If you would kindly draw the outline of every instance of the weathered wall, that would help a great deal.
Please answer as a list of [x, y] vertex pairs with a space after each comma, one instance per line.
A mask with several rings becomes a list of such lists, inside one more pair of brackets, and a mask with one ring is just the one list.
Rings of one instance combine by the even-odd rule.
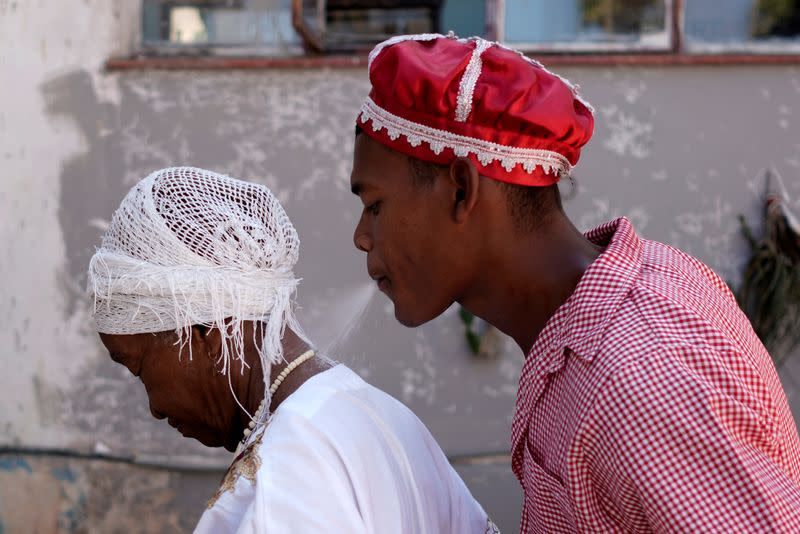
[[[369, 284], [362, 256], [351, 246], [352, 230], [361, 205], [347, 190], [354, 115], [368, 87], [364, 70], [103, 73], [100, 64], [110, 55], [127, 53], [136, 41], [137, 2], [64, 0], [59, 3], [0, 1], [0, 232], [0, 403], [0, 532], [27, 532], [34, 517], [40, 532], [187, 532], [217, 484], [228, 455], [182, 439], [163, 423], [151, 420], [141, 385], [105, 356], [88, 323], [82, 292], [85, 265], [113, 210], [129, 186], [155, 168], [179, 164], [202, 166], [269, 185], [281, 199], [301, 235], [303, 246], [297, 272], [304, 280], [300, 291], [301, 315], [313, 338], [374, 383], [400, 398], [418, 413], [450, 455], [506, 452], [521, 357], [511, 345], [495, 360], [473, 359], [465, 348], [458, 319], [452, 312], [418, 330], [407, 330], [394, 323], [390, 303]], [[745, 256], [735, 217], [739, 212], [758, 219], [761, 168], [774, 165], [797, 200], [800, 191], [800, 69], [788, 67], [666, 68], [561, 68], [598, 108], [597, 132], [577, 169], [578, 194], [566, 203], [568, 211], [581, 229], [626, 213], [644, 236], [671, 243], [692, 252], [735, 283]], [[503, 458], [493, 463], [457, 467], [505, 532], [516, 530], [520, 491]], [[796, 414], [800, 414], [800, 357], [780, 371]], [[75, 457], [106, 453], [125, 461]], [[61, 449], [67, 456], [55, 456], [44, 449]]]

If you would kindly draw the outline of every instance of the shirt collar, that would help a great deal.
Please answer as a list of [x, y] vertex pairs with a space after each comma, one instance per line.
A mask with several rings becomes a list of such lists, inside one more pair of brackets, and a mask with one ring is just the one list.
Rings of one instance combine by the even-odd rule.
[[631, 289], [641, 269], [642, 259], [642, 245], [629, 220], [623, 217], [606, 223], [586, 233], [585, 237], [594, 244], [606, 248], [600, 255], [585, 271], [572, 295], [556, 311], [548, 321], [528, 355], [534, 358], [544, 357], [553, 361], [546, 365], [551, 372], [562, 366], [564, 348], [568, 348], [584, 361], [591, 362], [599, 350], [603, 334], [615, 312]]
[[544, 392], [546, 376], [559, 371], [565, 365], [565, 348], [569, 349], [584, 361], [591, 362], [599, 350], [604, 333], [618, 308], [633, 286], [641, 269], [642, 261], [642, 245], [631, 224], [625, 217], [604, 224], [586, 233], [585, 237], [595, 244], [606, 248], [598, 258], [587, 268], [571, 296], [557, 309], [538, 336], [522, 368], [517, 399], [517, 408], [512, 426], [512, 468], [519, 479], [525, 481], [523, 445], [533, 407]]

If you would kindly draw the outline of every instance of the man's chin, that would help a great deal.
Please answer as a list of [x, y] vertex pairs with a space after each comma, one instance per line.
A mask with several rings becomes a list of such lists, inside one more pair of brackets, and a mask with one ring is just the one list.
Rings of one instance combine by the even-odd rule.
[[396, 315], [396, 318], [400, 324], [408, 328], [415, 328], [424, 324], [428, 321], [420, 321], [416, 320], [404, 319]]
[[449, 308], [453, 301], [449, 301], [448, 306], [438, 305], [434, 307], [429, 306], [432, 302], [413, 299], [415, 303], [423, 301], [426, 305], [424, 308], [412, 305], [406, 305], [404, 302], [392, 299], [394, 306], [394, 314], [397, 321], [402, 325], [409, 328], [415, 328], [423, 325], [437, 318]]
[[430, 321], [436, 316], [424, 318], [420, 318], [423, 316], [417, 316], [403, 313], [403, 312], [395, 303], [395, 317], [398, 322], [402, 325], [408, 328], [415, 328], [420, 326]]

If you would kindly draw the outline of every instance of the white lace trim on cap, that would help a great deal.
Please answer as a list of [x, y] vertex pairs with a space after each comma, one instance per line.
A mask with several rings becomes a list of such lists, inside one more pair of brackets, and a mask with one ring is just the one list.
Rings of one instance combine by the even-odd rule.
[[385, 128], [390, 139], [395, 140], [403, 134], [410, 146], [417, 147], [423, 142], [427, 143], [434, 154], [440, 154], [446, 148], [452, 149], [456, 156], [465, 157], [471, 153], [475, 155], [482, 165], [488, 165], [495, 161], [499, 161], [504, 169], [510, 172], [519, 164], [530, 175], [538, 166], [547, 174], [554, 174], [559, 177], [568, 177], [573, 167], [567, 158], [558, 152], [541, 149], [519, 148], [452, 133], [410, 121], [397, 116], [378, 106], [369, 96], [362, 106], [360, 116], [364, 124], [371, 120], [373, 131], [378, 132]]
[[466, 68], [460, 82], [457, 98], [457, 105], [455, 119], [458, 122], [465, 122], [472, 110], [473, 104], [473, 95], [475, 86], [480, 76], [482, 68], [481, 54], [495, 43], [478, 38], [469, 63]]

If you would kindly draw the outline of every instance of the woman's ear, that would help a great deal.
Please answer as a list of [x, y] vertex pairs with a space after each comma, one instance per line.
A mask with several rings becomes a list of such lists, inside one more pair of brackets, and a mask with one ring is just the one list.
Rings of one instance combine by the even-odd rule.
[[453, 202], [454, 203], [453, 215], [457, 223], [462, 223], [466, 221], [473, 212], [478, 200], [480, 191], [480, 176], [473, 162], [467, 158], [463, 157], [458, 157], [449, 165], [449, 178], [454, 188]]
[[217, 360], [221, 352], [222, 337], [218, 328], [210, 327], [203, 325], [193, 325], [191, 329], [191, 340], [193, 347], [193, 354], [199, 350], [201, 354], [205, 354], [215, 361]]

